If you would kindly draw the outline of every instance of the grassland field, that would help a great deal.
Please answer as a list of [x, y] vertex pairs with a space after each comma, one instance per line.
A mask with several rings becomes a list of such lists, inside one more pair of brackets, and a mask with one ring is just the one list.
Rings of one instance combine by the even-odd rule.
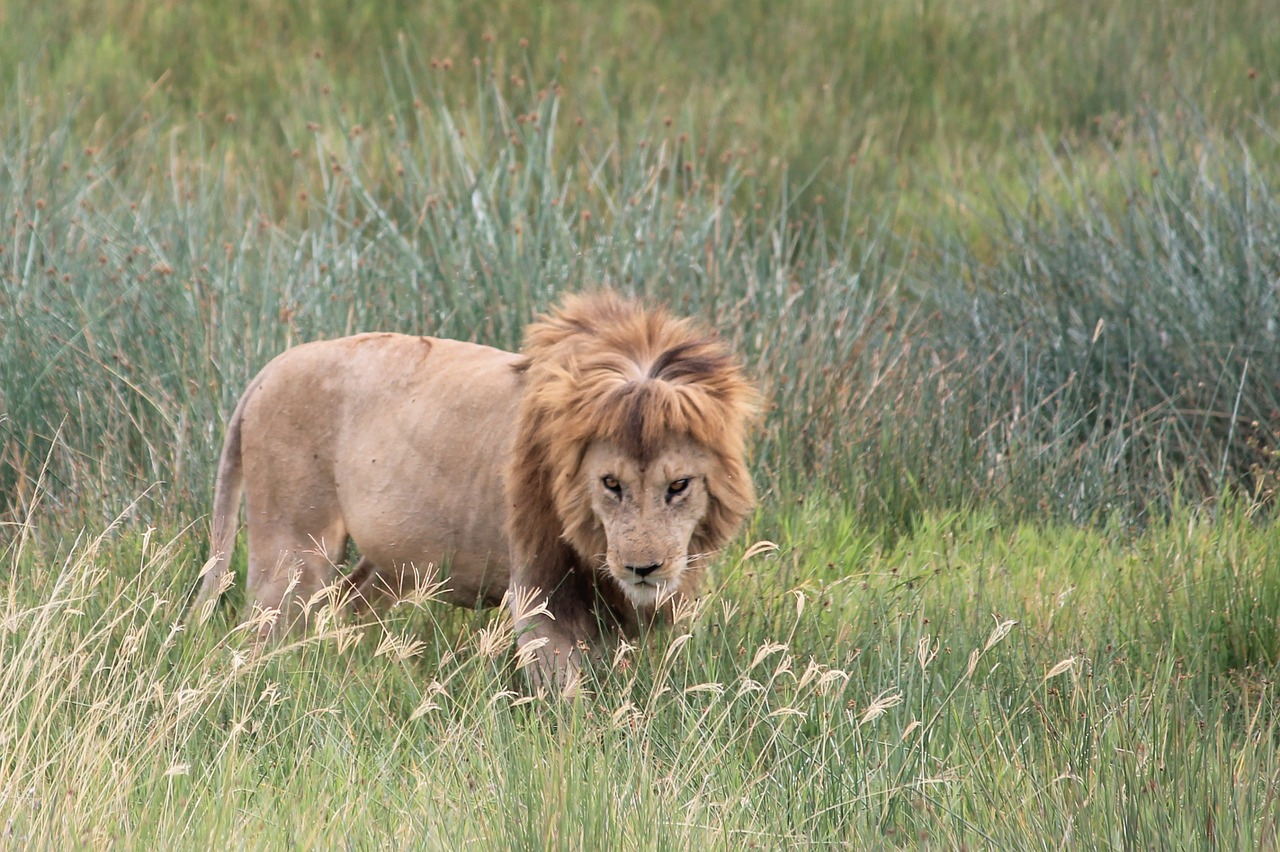
[[[1275, 518], [1280, 413], [1280, 18], [1265, 0], [755, 2], [172, 3], [0, 4], [0, 843], [25, 848], [926, 848], [1275, 848], [1280, 840], [1280, 737], [1275, 680], [1280, 638], [1280, 525]], [[717, 556], [707, 596], [662, 634], [612, 650], [577, 703], [532, 697], [523, 689], [508, 618], [409, 600], [372, 627], [334, 618], [264, 654], [249, 653], [238, 586], [210, 626], [186, 626], [183, 611], [207, 553], [212, 474], [227, 417], [246, 382], [273, 354], [294, 343], [375, 328], [518, 346], [523, 325], [562, 292], [607, 284], [707, 321], [740, 351], [768, 400], [752, 451], [760, 508], [735, 543]]]

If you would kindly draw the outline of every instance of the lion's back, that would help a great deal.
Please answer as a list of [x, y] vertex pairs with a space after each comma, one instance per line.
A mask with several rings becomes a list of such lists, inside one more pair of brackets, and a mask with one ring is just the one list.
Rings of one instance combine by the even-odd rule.
[[246, 432], [269, 439], [273, 448], [282, 448], [282, 433], [287, 433], [315, 451], [323, 445], [336, 452], [362, 440], [393, 440], [396, 436], [426, 430], [430, 440], [450, 439], [461, 429], [474, 441], [476, 426], [486, 421], [507, 422], [506, 411], [516, 409], [521, 382], [515, 368], [519, 355], [469, 342], [391, 333], [366, 333], [299, 345], [280, 354], [265, 366], [249, 389], [244, 415]]

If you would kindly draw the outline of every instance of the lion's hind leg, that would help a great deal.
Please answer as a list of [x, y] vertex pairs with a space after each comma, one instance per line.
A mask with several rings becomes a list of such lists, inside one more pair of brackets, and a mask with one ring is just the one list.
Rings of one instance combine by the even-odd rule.
[[276, 638], [303, 624], [314, 611], [328, 602], [322, 593], [327, 590], [340, 595], [343, 586], [333, 584], [338, 575], [337, 567], [345, 557], [348, 538], [342, 519], [334, 519], [319, 526], [320, 534], [304, 534], [288, 525], [274, 525], [266, 529], [250, 530], [247, 587], [251, 609], [250, 618], [260, 620], [257, 631], [259, 639]]

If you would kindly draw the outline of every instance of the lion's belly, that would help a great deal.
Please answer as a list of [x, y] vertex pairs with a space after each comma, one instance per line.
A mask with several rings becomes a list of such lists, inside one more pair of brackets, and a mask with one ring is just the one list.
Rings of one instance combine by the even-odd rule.
[[418, 579], [413, 585], [443, 582], [440, 597], [449, 603], [470, 607], [498, 604], [507, 587], [509, 578], [509, 552], [503, 529], [489, 524], [473, 524], [437, 505], [420, 505], [412, 509], [390, 509], [374, 514], [362, 513], [350, 520], [350, 533], [363, 555], [376, 564], [381, 572], [398, 571], [404, 576]]
[[425, 578], [432, 572], [446, 583], [445, 600], [468, 607], [499, 602], [508, 584], [509, 547], [504, 530], [506, 511], [503, 478], [514, 437], [520, 388], [512, 353], [451, 341], [433, 340], [426, 358], [411, 358], [389, 349], [386, 358], [372, 345], [343, 367], [366, 372], [368, 392], [361, 394], [356, 412], [346, 415], [334, 483], [349, 535], [381, 572], [396, 571]]

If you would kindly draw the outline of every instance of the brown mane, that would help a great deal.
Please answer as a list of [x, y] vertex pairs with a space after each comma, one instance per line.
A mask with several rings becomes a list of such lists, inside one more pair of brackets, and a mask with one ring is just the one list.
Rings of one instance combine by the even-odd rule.
[[[517, 560], [545, 564], [549, 575], [555, 562], [563, 575], [566, 563], [594, 567], [605, 548], [604, 534], [575, 479], [587, 447], [596, 440], [609, 441], [642, 463], [652, 458], [668, 441], [687, 436], [711, 452], [717, 462], [707, 481], [711, 505], [690, 543], [691, 556], [717, 550], [736, 530], [755, 503], [752, 482], [745, 464], [746, 432], [757, 408], [757, 394], [729, 349], [690, 320], [673, 318], [665, 310], [647, 310], [638, 303], [610, 293], [568, 297], [560, 307], [528, 327], [520, 368], [526, 376], [526, 391], [520, 407], [516, 439], [506, 481], [510, 537]], [[690, 571], [690, 582], [700, 579], [701, 571]]]

